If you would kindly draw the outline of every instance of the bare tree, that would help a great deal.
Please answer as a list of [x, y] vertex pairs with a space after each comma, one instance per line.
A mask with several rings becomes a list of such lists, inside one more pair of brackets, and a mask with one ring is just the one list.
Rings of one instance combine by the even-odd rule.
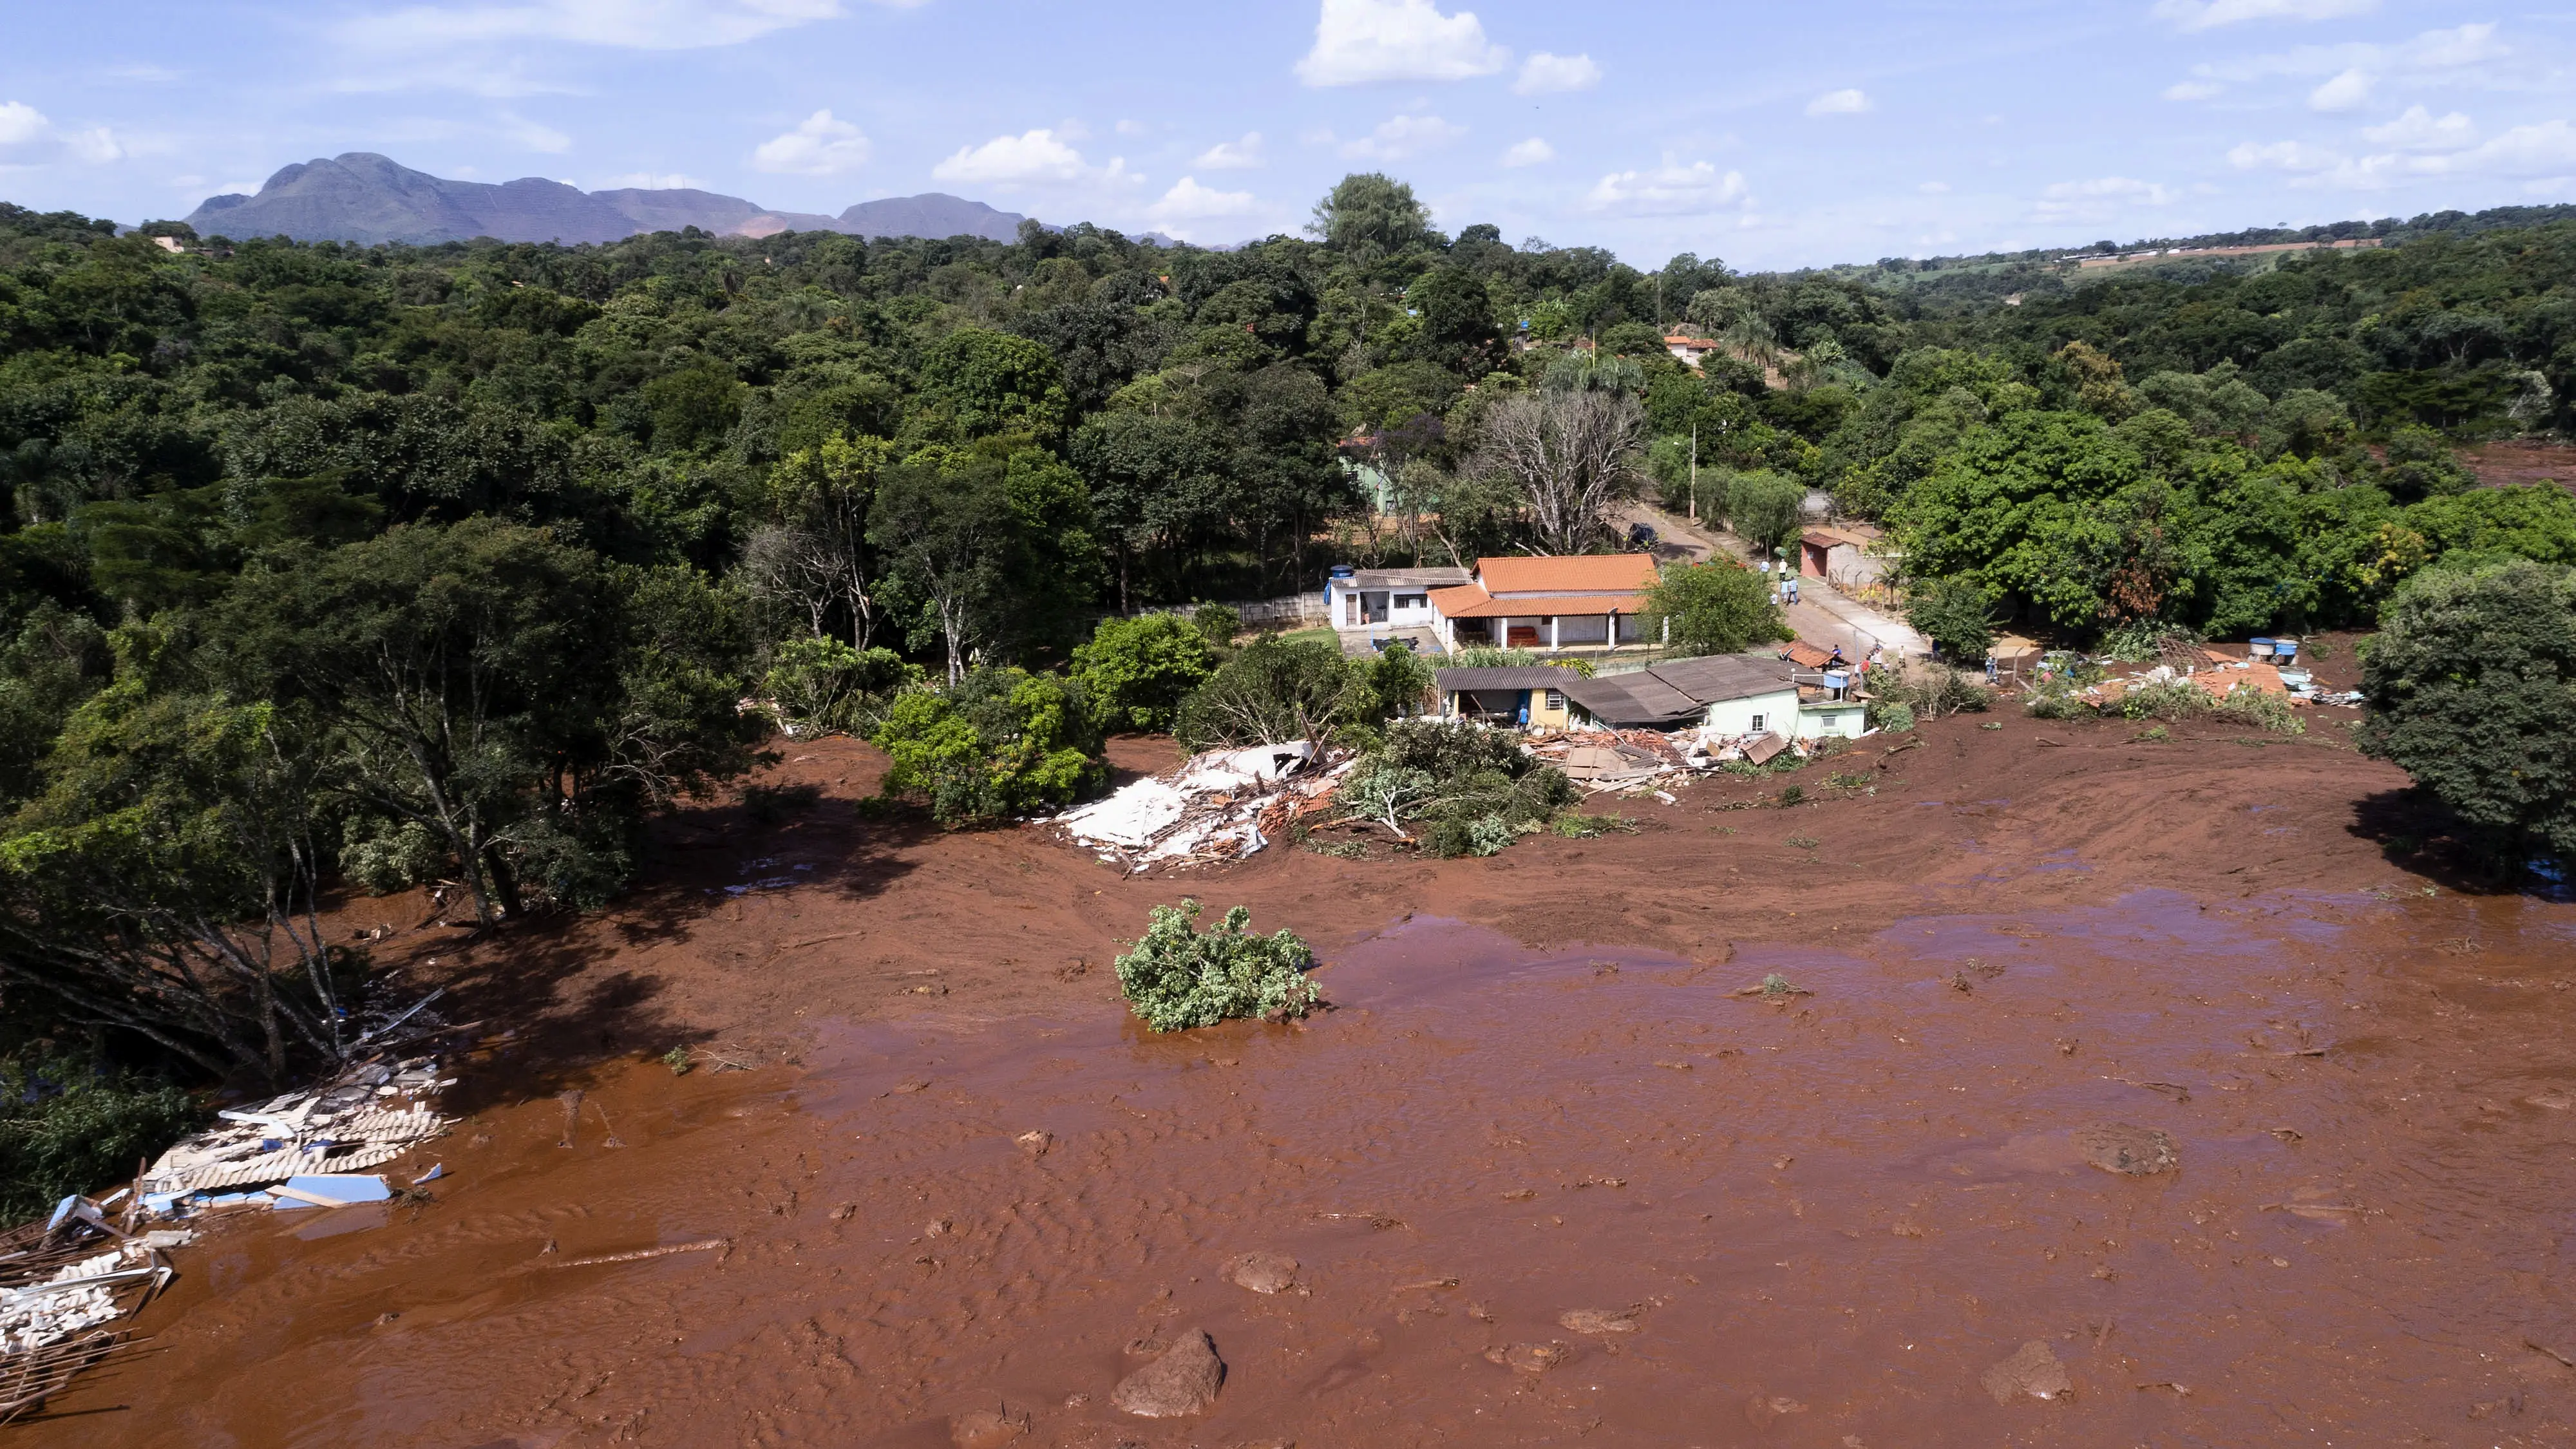
[[873, 626], [873, 604], [852, 545], [820, 531], [779, 523], [757, 527], [745, 542], [743, 561], [744, 576], [754, 595], [774, 607], [803, 618], [814, 638], [827, 637], [835, 607], [846, 607], [851, 619], [852, 647], [866, 648]]
[[1634, 398], [1619, 392], [1550, 390], [1508, 398], [1488, 412], [1476, 470], [1505, 478], [1520, 490], [1539, 551], [1551, 554], [1580, 553], [1605, 526], [1604, 511], [1634, 483], [1636, 461], [1646, 427], [1643, 409]]

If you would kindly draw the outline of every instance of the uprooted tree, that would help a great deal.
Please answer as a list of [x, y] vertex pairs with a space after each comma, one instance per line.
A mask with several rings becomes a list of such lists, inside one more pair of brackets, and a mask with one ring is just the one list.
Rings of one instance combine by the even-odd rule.
[[1229, 910], [1216, 927], [1201, 933], [1192, 924], [1202, 909], [1196, 900], [1186, 900], [1179, 906], [1154, 906], [1146, 933], [1115, 963], [1123, 991], [1135, 1014], [1155, 1032], [1210, 1026], [1227, 1019], [1258, 1016], [1274, 1019], [1305, 1016], [1321, 999], [1320, 991], [1305, 974], [1315, 963], [1304, 940], [1284, 929], [1266, 937], [1247, 933], [1250, 911], [1239, 905]]

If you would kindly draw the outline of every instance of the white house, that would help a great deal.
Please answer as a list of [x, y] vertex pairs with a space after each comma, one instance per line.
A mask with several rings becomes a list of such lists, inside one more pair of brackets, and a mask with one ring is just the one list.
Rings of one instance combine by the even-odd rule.
[[1429, 595], [1439, 637], [1447, 650], [1476, 646], [1554, 650], [1571, 646], [1600, 647], [1647, 642], [1637, 619], [1644, 607], [1643, 593], [1659, 576], [1651, 554], [1480, 558], [1473, 577]]
[[1438, 626], [1430, 598], [1433, 591], [1468, 584], [1470, 572], [1460, 568], [1436, 568], [1371, 570], [1335, 568], [1326, 581], [1326, 603], [1332, 626], [1339, 630]]

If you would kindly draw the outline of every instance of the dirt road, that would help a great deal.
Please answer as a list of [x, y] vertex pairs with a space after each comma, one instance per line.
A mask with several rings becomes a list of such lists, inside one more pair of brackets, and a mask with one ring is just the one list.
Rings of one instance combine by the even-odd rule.
[[[84, 1381], [20, 1436], [28, 1445], [1163, 1445], [2556, 1443], [2576, 1429], [2576, 1321], [2557, 1242], [2576, 1171], [2576, 906], [2462, 891], [2390, 864], [2379, 838], [2418, 830], [2395, 776], [2322, 731], [2301, 740], [1966, 717], [1932, 726], [1921, 747], [1632, 806], [1637, 834], [1528, 841], [1489, 861], [1335, 860], [1278, 848], [1224, 873], [1128, 879], [1029, 830], [950, 836], [855, 808], [878, 766], [864, 747], [827, 741], [780, 768], [824, 795], [764, 826], [735, 804], [676, 822], [666, 877], [609, 917], [479, 941], [397, 937], [416, 972], [450, 979], [495, 1032], [458, 1089], [471, 1120], [397, 1172], [445, 1162], [436, 1202], [365, 1217], [250, 1217], [219, 1225], [145, 1324], [160, 1351]], [[1108, 959], [1151, 904], [1188, 892], [1314, 939], [1334, 1009], [1304, 1024], [1149, 1037], [1123, 1015]], [[1140, 1419], [1115, 1405], [1120, 1380], [1200, 1327], [1226, 1365], [1213, 1405], [1184, 1419]], [[1238, 1287], [1228, 1267], [1255, 1250], [1295, 1260], [1280, 1293]], [[2133, 1177], [2094, 1164], [2156, 1132], [2179, 1160]], [[682, 1078], [651, 1059], [685, 1041], [715, 1054]], [[588, 1093], [570, 1148], [561, 1148], [566, 1087]], [[1774, 972], [1811, 995], [1737, 995]], [[1121, 742], [1131, 768], [1168, 745]]]

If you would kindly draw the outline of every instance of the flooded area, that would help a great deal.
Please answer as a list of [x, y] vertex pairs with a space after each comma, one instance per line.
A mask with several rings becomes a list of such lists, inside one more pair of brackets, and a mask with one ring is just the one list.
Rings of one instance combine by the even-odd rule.
[[[2576, 1308], [2561, 1255], [2576, 1194], [2576, 908], [2526, 898], [2291, 890], [2223, 900], [2139, 887], [2092, 905], [1902, 917], [1870, 929], [1812, 909], [1813, 933], [1689, 954], [1603, 945], [1536, 950], [1482, 926], [1417, 914], [1325, 951], [1325, 1015], [1153, 1038], [1092, 991], [1051, 1012], [813, 1020], [793, 1064], [683, 1075], [637, 1059], [590, 1079], [583, 1098], [496, 1099], [396, 1173], [447, 1166], [436, 1204], [225, 1223], [143, 1324], [155, 1350], [81, 1382], [25, 1442], [143, 1446], [996, 1445], [1947, 1444], [2566, 1443], [2576, 1424]], [[1203, 1329], [1225, 1367], [1213, 1407], [1186, 1419], [1140, 1419], [1112, 1402], [1123, 1377]], [[1774, 973], [1808, 995], [1741, 994]], [[468, 1070], [506, 1080], [506, 1043]]]

